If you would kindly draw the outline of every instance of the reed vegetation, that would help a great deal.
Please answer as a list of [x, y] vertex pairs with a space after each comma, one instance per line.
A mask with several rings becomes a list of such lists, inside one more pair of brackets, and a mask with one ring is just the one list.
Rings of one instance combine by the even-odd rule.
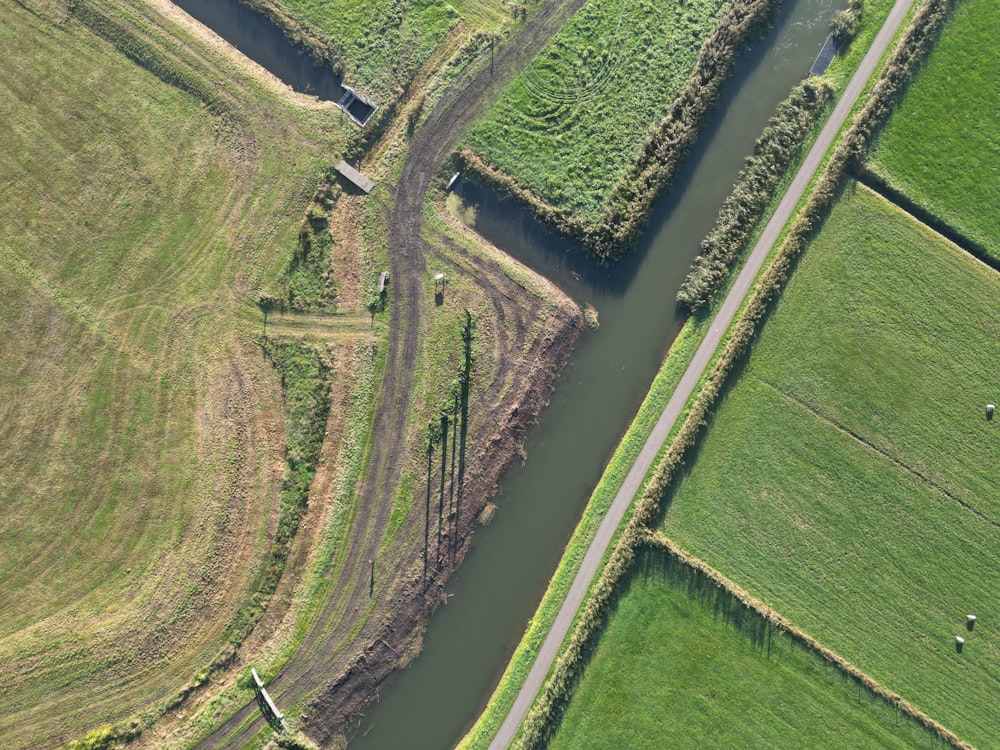
[[678, 302], [692, 312], [699, 310], [711, 301], [744, 251], [753, 230], [772, 198], [776, 188], [824, 109], [833, 92], [829, 85], [820, 79], [808, 79], [797, 86], [786, 100], [781, 103], [762, 134], [755, 143], [753, 151], [737, 178], [732, 191], [723, 204], [715, 224], [707, 237], [701, 242], [700, 251], [677, 295]]
[[[847, 169], [864, 157], [872, 132], [883, 121], [903, 86], [933, 42], [951, 6], [951, 0], [931, 0], [920, 7], [902, 35], [886, 65], [847, 132], [843, 136], [767, 270], [763, 273], [741, 316], [732, 326], [725, 343], [689, 407], [679, 430], [659, 460], [641, 496], [637, 498], [616, 545], [577, 616], [575, 625], [543, 688], [515, 738], [517, 748], [538, 747], [548, 739], [560, 719], [588, 657], [610, 613], [620, 581], [630, 568], [637, 551], [650, 538], [648, 529], [658, 524], [664, 495], [690, 451], [696, 445], [728, 381], [745, 356], [761, 324], [777, 298], [796, 259], [832, 207]], [[954, 736], [927, 716], [913, 711], [922, 724], [935, 726], [935, 732], [942, 737]], [[956, 737], [952, 745], [962, 746]]]

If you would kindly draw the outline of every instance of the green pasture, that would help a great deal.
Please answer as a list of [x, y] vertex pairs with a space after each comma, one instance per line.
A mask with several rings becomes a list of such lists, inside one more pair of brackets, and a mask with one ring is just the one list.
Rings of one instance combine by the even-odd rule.
[[713, 585], [698, 592], [696, 582], [660, 553], [650, 551], [641, 556], [638, 568], [604, 630], [548, 748], [714, 748], [933, 748], [934, 738], [883, 701], [857, 688], [857, 684], [777, 630], [768, 630], [758, 618], [744, 613], [741, 619], [720, 600]]
[[[248, 80], [232, 79], [209, 50], [177, 79], [211, 81], [216, 99], [210, 104], [167, 84], [82, 25], [62, 4], [28, 0], [0, 5], [0, 42], [11, 65], [0, 66], [0, 436], [0, 649], [4, 709], [0, 716], [0, 744], [10, 748], [56, 746], [101, 724], [157, 710], [186, 687], [204, 680], [208, 665], [240, 634], [234, 623], [258, 586], [278, 511], [281, 474], [273, 465], [284, 444], [283, 407], [277, 373], [261, 356], [258, 320], [247, 322], [256, 291], [281, 272], [294, 245], [298, 224], [340, 134], [335, 111], [297, 110]], [[99, 9], [142, 36], [163, 77], [177, 65], [173, 45], [194, 40], [167, 40], [149, 24], [122, 20], [139, 10], [112, 2]]]
[[[994, 709], [1000, 697], [1000, 607], [995, 596], [1000, 579], [1000, 504], [994, 470], [1000, 460], [1000, 421], [985, 418], [984, 404], [998, 400], [995, 366], [1000, 357], [1000, 276], [864, 188], [851, 183], [797, 266], [735, 386], [720, 404], [696, 456], [672, 491], [663, 528], [669, 536], [866, 673], [974, 745], [986, 748], [1000, 743], [1000, 722]], [[966, 614], [979, 616], [974, 632], [966, 630]], [[966, 637], [964, 651], [956, 651], [955, 635]]]
[[399, 0], [392, 2], [376, 0], [271, 0], [294, 18], [302, 20], [336, 51], [345, 65], [347, 82], [372, 95], [380, 103], [397, 96], [396, 87], [406, 83], [430, 55], [436, 46], [457, 23], [462, 22], [476, 31], [496, 31], [512, 15], [504, 0], [457, 0], [447, 3], [442, 0]]
[[500, 100], [470, 133], [466, 144], [492, 165], [559, 210], [595, 221], [616, 184], [626, 175], [652, 128], [663, 116], [690, 75], [703, 41], [713, 31], [724, 0], [694, 0], [682, 4], [669, 0], [593, 0], [580, 9], [525, 70], [507, 88]]
[[1000, 14], [994, 0], [960, 0], [924, 66], [918, 72], [877, 141], [868, 167], [888, 184], [1000, 260], [1000, 121], [1000, 55], [995, 54], [1000, 30]]

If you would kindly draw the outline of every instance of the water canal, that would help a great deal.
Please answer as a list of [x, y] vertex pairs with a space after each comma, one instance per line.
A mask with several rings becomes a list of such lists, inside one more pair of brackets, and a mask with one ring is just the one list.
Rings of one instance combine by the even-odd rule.
[[479, 531], [462, 566], [448, 586], [449, 603], [435, 614], [427, 629], [422, 653], [384, 689], [381, 699], [356, 726], [348, 750], [439, 750], [453, 746], [477, 718], [532, 616], [594, 485], [637, 409], [682, 322], [674, 305], [675, 294], [747, 155], [777, 105], [807, 73], [828, 32], [833, 11], [847, 4], [839, 0], [788, 0], [771, 33], [745, 53], [721, 103], [675, 181], [673, 191], [660, 200], [650, 226], [636, 251], [611, 267], [599, 267], [570, 242], [544, 231], [521, 209], [474, 184], [458, 181], [456, 190], [474, 227], [497, 245], [557, 283], [580, 304], [591, 303], [599, 312], [600, 328], [584, 334], [526, 446], [527, 462], [509, 469], [501, 485], [496, 517], [489, 529]]
[[[463, 565], [448, 586], [449, 604], [436, 613], [425, 632], [424, 649], [411, 666], [391, 679], [380, 699], [354, 729], [349, 750], [439, 750], [453, 746], [473, 723], [489, 697], [541, 597], [593, 487], [639, 405], [682, 322], [675, 310], [675, 294], [757, 136], [778, 104], [808, 71], [828, 32], [830, 17], [845, 0], [787, 0], [771, 32], [744, 54], [716, 112], [676, 178], [672, 192], [660, 199], [646, 234], [635, 251], [610, 268], [597, 265], [571, 243], [542, 229], [521, 209], [472, 183], [459, 181], [455, 196], [474, 228], [503, 249], [554, 281], [581, 304], [590, 303], [599, 311], [600, 328], [584, 334], [526, 447], [527, 461], [508, 470], [501, 485], [496, 518], [489, 529], [478, 532]], [[337, 76], [291, 45], [269, 22], [236, 0], [173, 0], [176, 4], [298, 91], [339, 102], [345, 90]]]
[[322, 100], [340, 104], [357, 123], [364, 123], [373, 112], [375, 107], [344, 85], [342, 79], [329, 65], [321, 65], [309, 54], [289, 41], [280, 30], [266, 18], [238, 0], [173, 0], [174, 4], [226, 40], [245, 55], [269, 71], [295, 91], [314, 96]]

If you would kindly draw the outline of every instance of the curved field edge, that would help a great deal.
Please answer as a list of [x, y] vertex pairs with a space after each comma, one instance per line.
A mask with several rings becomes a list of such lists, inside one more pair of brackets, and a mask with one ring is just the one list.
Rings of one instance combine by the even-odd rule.
[[[528, 82], [532, 68], [509, 89], [491, 116], [500, 121], [491, 129], [484, 124], [473, 130], [460, 154], [466, 166], [490, 184], [521, 199], [538, 217], [583, 242], [597, 257], [610, 261], [630, 249], [645, 228], [655, 198], [665, 189], [697, 137], [704, 119], [712, 110], [743, 46], [765, 30], [779, 3], [775, 0], [732, 0], [721, 8], [712, 33], [702, 30], [703, 41], [696, 58], [689, 58], [693, 67], [688, 77], [664, 88], [668, 95], [650, 116], [619, 127], [623, 134], [612, 138], [606, 130], [630, 105], [612, 100], [626, 92], [647, 93], [656, 82], [648, 80], [658, 66], [651, 64], [639, 68], [633, 76], [599, 96], [608, 98], [615, 114], [586, 127], [581, 135], [572, 131], [550, 135], [548, 126], [527, 149], [531, 159], [545, 159], [545, 163], [522, 165], [516, 161], [525, 145], [515, 142], [526, 134], [526, 125], [502, 122], [507, 112], [527, 107], [519, 102], [536, 90]], [[589, 48], [584, 41], [569, 39], [552, 48], [563, 54], [586, 55]], [[584, 173], [593, 185], [581, 187], [571, 175], [555, 175], [568, 164]], [[544, 57], [538, 57], [534, 65], [544, 67]], [[648, 18], [652, 18], [653, 8], [644, 6]], [[586, 7], [573, 18], [585, 18]], [[575, 199], [568, 196], [571, 190], [579, 194]], [[581, 143], [564, 145], [566, 139]]]
[[[833, 153], [825, 159], [823, 173], [814, 180], [799, 209], [799, 215], [774, 251], [771, 270], [761, 272], [756, 293], [747, 301], [719, 351], [682, 414], [670, 438], [665, 443], [637, 501], [645, 520], [636, 520], [634, 506], [619, 529], [617, 545], [604, 559], [615, 567], [592, 585], [587, 600], [599, 599], [613, 589], [616, 574], [626, 570], [630, 543], [636, 543], [655, 513], [660, 491], [683, 458], [685, 446], [693, 440], [718, 388], [719, 373], [726, 372], [739, 357], [775, 289], [780, 287], [789, 259], [796, 254], [814, 221], [825, 212], [840, 177], [855, 154], [863, 151], [867, 128], [884, 115], [909, 69], [927, 48], [949, 4], [933, 1], [916, 12], [907, 28], [899, 32], [879, 80], [867, 86], [868, 96], [856, 106], [854, 123]], [[591, 500], [542, 601], [484, 713], [461, 744], [461, 748], [486, 747], [507, 714], [568, 589], [603, 514], [693, 354], [711, 320], [710, 311], [690, 318], [675, 342], [639, 414], [647, 414], [648, 424], [644, 431], [627, 433], [626, 440], [632, 444], [632, 456], [617, 450], [593, 498], [604, 497], [603, 503], [591, 509]], [[875, 13], [866, 14], [856, 39], [871, 41], [892, 5], [883, 3]], [[577, 614], [576, 634], [569, 636], [562, 649], [580, 647], [581, 615]], [[534, 732], [541, 730], [545, 710], [534, 707]], [[555, 681], [564, 689], [573, 679], [562, 662], [563, 674]], [[832, 70], [839, 81], [851, 78], [838, 61]], [[845, 63], [853, 68], [859, 64], [864, 50], [849, 55]], [[590, 606], [587, 613], [591, 621], [601, 606]], [[542, 694], [552, 690], [552, 674]], [[650, 402], [654, 391], [659, 391], [658, 402]], [[620, 476], [616, 481], [606, 479], [616, 473]]]
[[[72, 447], [65, 453], [33, 449], [29, 460], [4, 461], [5, 470], [46, 476], [47, 508], [73, 520], [76, 542], [49, 548], [38, 560], [73, 561], [72, 636], [59, 624], [61, 599], [38, 590], [48, 604], [47, 625], [19, 647], [7, 636], [4, 647], [17, 648], [17, 659], [4, 659], [10, 669], [33, 653], [48, 653], [46, 667], [7, 681], [8, 718], [19, 716], [4, 739], [36, 746], [65, 740], [100, 721], [126, 720], [123, 731], [135, 732], [191, 694], [231, 658], [233, 643], [245, 635], [237, 610], [254, 599], [277, 518], [283, 409], [275, 374], [265, 362], [241, 312], [254, 288], [274, 272], [295, 228], [292, 223], [320, 178], [331, 111], [292, 108], [248, 79], [218, 75], [217, 60], [202, 56], [194, 67], [178, 63], [179, 40], [168, 41], [134, 9], [104, 8], [104, 13], [133, 36], [119, 37], [139, 67], [87, 30], [58, 3], [31, 2], [5, 8], [8, 47], [34, 43], [2, 77], [16, 147], [5, 143], [8, 176], [21, 175], [3, 208], [19, 215], [6, 224], [25, 228], [5, 244], [2, 265], [12, 288], [6, 298], [33, 314], [21, 354], [3, 358], [8, 367], [22, 361], [29, 368], [3, 382], [19, 391], [17, 412], [5, 424], [4, 447], [19, 452], [49, 438]], [[32, 710], [45, 712], [44, 730], [13, 710], [15, 690], [27, 685], [22, 681], [68, 680], [72, 689], [45, 689]], [[20, 602], [3, 610], [25, 618], [31, 589], [62, 585], [49, 576], [15, 587]], [[39, 534], [15, 534], [21, 578], [25, 570], [23, 544], [43, 541]], [[248, 90], [269, 109], [269, 125], [258, 129], [260, 111], [246, 104]], [[100, 530], [99, 558], [87, 540]], [[87, 601], [79, 586], [98, 579]], [[74, 377], [52, 380], [57, 370], [68, 368]], [[21, 487], [21, 481], [8, 473], [6, 487]], [[14, 529], [14, 513], [8, 512], [4, 530]], [[35, 342], [50, 341], [43, 359]], [[59, 656], [72, 645], [73, 658]]]

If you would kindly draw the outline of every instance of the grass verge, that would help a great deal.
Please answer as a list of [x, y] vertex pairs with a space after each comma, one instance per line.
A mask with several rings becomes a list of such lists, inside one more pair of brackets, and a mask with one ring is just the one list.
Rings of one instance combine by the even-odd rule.
[[[783, 282], [792, 258], [799, 252], [812, 228], [820, 223], [852, 154], [862, 153], [873, 122], [884, 116], [900, 85], [931, 40], [948, 6], [946, 2], [930, 3], [914, 17], [844, 140], [827, 161], [823, 174], [815, 181], [813, 194], [806, 200], [802, 213], [785, 237], [770, 269], [763, 274], [757, 290], [744, 307], [742, 319], [733, 326], [724, 345], [698, 387], [698, 394], [682, 415], [683, 424], [667, 442], [657, 461], [655, 473], [646, 479], [645, 489], [612, 555], [606, 558], [606, 570], [591, 588], [585, 614], [577, 616], [576, 629], [570, 637], [544, 691], [521, 731], [521, 743], [531, 746], [546, 730], [546, 717], [564, 701], [582, 659], [582, 653], [604, 615], [603, 605], [613, 596], [616, 579], [628, 569], [634, 545], [642, 542], [644, 524], [652, 522], [664, 487], [701, 430], [700, 426], [728, 373], [742, 355], [771, 299]], [[482, 717], [462, 743], [463, 748], [483, 746], [493, 737], [515, 697], [548, 630], [606, 505], [599, 507], [592, 499], [537, 612]], [[674, 387], [663, 371], [674, 367], [672, 378], [679, 378], [712, 317], [707, 313], [690, 318], [653, 386], [663, 385], [659, 406], [651, 406], [648, 397], [640, 413], [648, 408], [658, 415]], [[649, 431], [635, 432], [634, 453], [630, 459], [617, 450], [611, 466], [621, 459], [619, 472], [627, 471]], [[883, 14], [867, 14], [858, 37], [869, 38], [875, 34], [866, 25], [880, 26]], [[609, 466], [595, 496], [614, 471]], [[609, 490], [608, 503], [621, 482]]]

